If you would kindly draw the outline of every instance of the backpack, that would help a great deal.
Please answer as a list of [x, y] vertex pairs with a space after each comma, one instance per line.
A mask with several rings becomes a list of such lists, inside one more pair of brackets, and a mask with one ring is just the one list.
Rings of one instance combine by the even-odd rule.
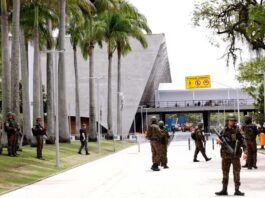
[[194, 132], [191, 133], [191, 138], [194, 140], [196, 140], [196, 133]]

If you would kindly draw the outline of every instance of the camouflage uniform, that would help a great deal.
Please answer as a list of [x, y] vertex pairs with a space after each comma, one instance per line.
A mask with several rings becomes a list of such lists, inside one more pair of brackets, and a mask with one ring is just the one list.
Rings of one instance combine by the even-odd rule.
[[195, 137], [196, 135], [195, 142], [196, 148], [194, 154], [194, 160], [192, 161], [197, 162], [199, 162], [199, 160], [197, 160], [197, 155], [198, 155], [200, 151], [201, 153], [207, 162], [208, 161], [212, 159], [210, 158], [208, 158], [205, 152], [205, 146], [204, 146], [206, 143], [205, 136], [204, 138], [202, 127], [203, 126], [200, 122], [200, 124], [198, 124], [198, 126], [195, 130]]
[[[216, 195], [227, 195], [227, 189], [229, 178], [229, 174], [231, 163], [233, 166], [233, 171], [235, 187], [235, 195], [239, 195], [243, 196], [245, 194], [239, 191], [240, 184], [241, 186], [240, 179], [240, 172], [241, 168], [240, 159], [242, 155], [242, 151], [241, 147], [243, 147], [245, 153], [246, 151], [246, 144], [244, 138], [240, 132], [240, 130], [234, 125], [231, 129], [227, 126], [222, 130], [221, 135], [222, 136], [226, 137], [227, 142], [231, 147], [234, 151], [234, 154], [230, 153], [222, 144], [221, 147], [221, 152], [220, 150], [222, 161], [222, 166], [223, 178], [222, 182], [223, 186], [223, 190], [219, 192], [216, 192]], [[230, 117], [228, 115], [227, 121], [231, 119], [235, 121], [236, 119], [231, 114]]]
[[20, 127], [16, 119], [16, 115], [14, 113], [12, 114], [13, 120], [13, 126], [17, 129], [15, 135], [15, 140], [14, 138], [15, 146], [16, 154], [17, 156], [17, 152], [19, 148], [19, 143], [21, 140], [22, 134], [20, 130]]
[[257, 168], [256, 163], [257, 165], [257, 148], [256, 137], [259, 133], [256, 126], [257, 125], [251, 124], [252, 121], [250, 117], [246, 116], [245, 121], [245, 125], [242, 126], [242, 131], [243, 131], [246, 142], [248, 154], [248, 159], [247, 157], [246, 165], [242, 167], [248, 167], [248, 169], [252, 169], [252, 167]]
[[43, 143], [44, 139], [43, 136], [46, 135], [46, 130], [41, 124], [41, 118], [37, 118], [36, 121], [36, 122], [32, 130], [33, 131], [33, 135], [36, 137], [37, 145], [37, 158], [39, 159], [43, 159], [42, 155]]
[[161, 141], [161, 165], [165, 168], [170, 168], [167, 165], [168, 161], [167, 154], [168, 141], [170, 137], [167, 130], [164, 126], [164, 122], [162, 121], [159, 122], [159, 127], [163, 135]]
[[6, 130], [8, 141], [8, 155], [12, 157], [15, 156], [17, 156], [17, 152], [16, 136], [19, 131], [19, 128], [17, 123], [14, 119], [13, 121], [13, 115], [12, 113], [8, 113], [7, 116], [8, 118], [6, 122], [5, 120], [4, 127], [5, 132]]
[[159, 171], [160, 170], [158, 167], [159, 164], [161, 160], [161, 146], [162, 148], [161, 140], [163, 136], [159, 127], [157, 124], [157, 121], [155, 117], [154, 116], [151, 120], [151, 124], [148, 129], [147, 136], [147, 137], [150, 141], [152, 154], [152, 160], [153, 164], [151, 168], [151, 169], [155, 171]]
[[91, 154], [88, 152], [87, 142], [88, 140], [87, 130], [84, 126], [86, 125], [83, 125], [83, 128], [80, 129], [80, 141], [81, 145], [79, 149], [78, 154], [81, 154], [82, 149], [85, 148], [86, 154], [87, 155]]

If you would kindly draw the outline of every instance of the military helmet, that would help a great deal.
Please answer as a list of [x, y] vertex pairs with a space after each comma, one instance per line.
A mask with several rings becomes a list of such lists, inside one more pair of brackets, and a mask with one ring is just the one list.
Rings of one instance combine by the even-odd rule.
[[12, 112], [8, 112], [6, 116], [8, 117], [13, 115], [13, 113]]
[[237, 120], [236, 116], [232, 113], [229, 113], [226, 117], [226, 121], [230, 120], [237, 121]]
[[152, 116], [150, 120], [151, 124], [157, 124], [157, 120], [156, 116]]
[[158, 125], [161, 127], [164, 127], [164, 122], [163, 121], [159, 121]]
[[245, 114], [244, 119], [245, 124], [250, 124], [252, 122], [252, 118], [248, 115], [246, 115]]
[[202, 128], [203, 127], [203, 123], [201, 122], [199, 123], [198, 124], [198, 128]]

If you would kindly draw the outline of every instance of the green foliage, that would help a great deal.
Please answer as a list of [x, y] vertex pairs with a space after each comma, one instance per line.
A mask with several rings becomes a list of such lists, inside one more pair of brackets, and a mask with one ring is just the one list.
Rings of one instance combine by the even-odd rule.
[[260, 124], [264, 122], [264, 117], [263, 119], [264, 111], [264, 89], [263, 82], [264, 84], [263, 77], [263, 73], [265, 70], [265, 58], [258, 58], [248, 62], [242, 63], [240, 65], [238, 69], [238, 74], [236, 77], [238, 81], [242, 84], [243, 88], [244, 91], [252, 96], [255, 101], [254, 105], [257, 111], [255, 115], [256, 119], [256, 121]]
[[237, 44], [238, 41], [242, 42], [246, 42], [252, 49], [258, 51], [265, 48], [265, 5], [263, 1], [251, 0], [246, 1], [244, 0], [222, 0], [224, 1], [216, 0], [205, 0], [201, 1], [198, 1], [195, 7], [193, 14], [193, 22], [195, 26], [203, 25], [212, 30], [214, 35], [220, 35], [224, 42], [228, 43], [228, 48], [224, 55], [228, 58], [232, 58], [234, 62], [236, 61], [238, 54], [237, 52], [241, 50], [239, 45], [242, 43]]

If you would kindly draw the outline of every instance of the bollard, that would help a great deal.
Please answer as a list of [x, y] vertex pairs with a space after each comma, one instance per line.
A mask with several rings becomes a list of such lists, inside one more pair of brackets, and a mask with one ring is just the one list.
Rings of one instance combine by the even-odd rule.
[[190, 138], [188, 138], [188, 147], [190, 151], [191, 149], [191, 145]]
[[212, 149], [214, 150], [215, 149], [214, 146], [214, 138], [212, 138]]

